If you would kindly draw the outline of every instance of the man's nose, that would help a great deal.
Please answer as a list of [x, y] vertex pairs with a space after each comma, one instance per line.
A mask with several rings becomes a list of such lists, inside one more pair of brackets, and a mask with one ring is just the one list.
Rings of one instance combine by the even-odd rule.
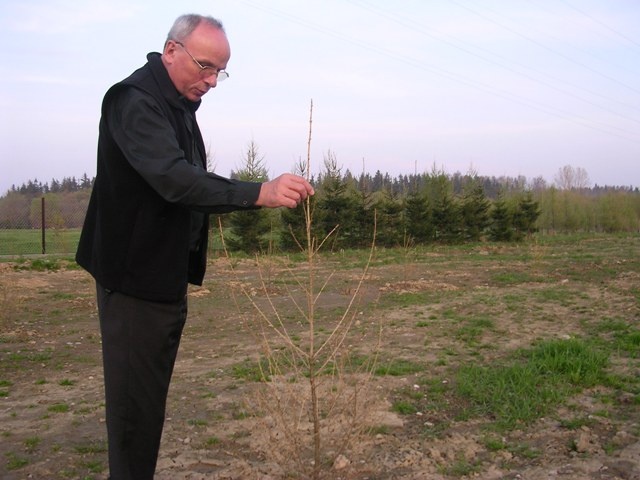
[[215, 88], [217, 84], [217, 74], [213, 74], [204, 78], [204, 82], [210, 87], [208, 88]]

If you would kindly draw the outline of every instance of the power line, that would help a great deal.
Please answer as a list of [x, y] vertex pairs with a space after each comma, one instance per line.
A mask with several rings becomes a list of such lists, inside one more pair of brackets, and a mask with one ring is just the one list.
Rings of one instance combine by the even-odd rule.
[[434, 74], [491, 94], [498, 97], [514, 102], [573, 123], [636, 143], [640, 143], [636, 132], [630, 132], [615, 126], [607, 125], [593, 120], [589, 120], [553, 106], [519, 96], [493, 86], [464, 77], [444, 69], [428, 65], [413, 58], [355, 39], [335, 30], [313, 23], [296, 16], [271, 7], [258, 4], [250, 0], [241, 0], [245, 5], [307, 28], [312, 29], [357, 46], [391, 58], [416, 68], [428, 71]]
[[[603, 62], [634, 75], [638, 73], [638, 70], [633, 70], [622, 64], [614, 62], [612, 58], [600, 55], [591, 49], [583, 48], [571, 43], [571, 47], [576, 50], [601, 62]], [[579, 27], [583, 27], [583, 24], [575, 21], [574, 17], [570, 17], [562, 12], [554, 11], [540, 4], [535, 0], [523, 0], [538, 9], [541, 9], [554, 16], [561, 16], [564, 23], [570, 22]], [[560, 38], [547, 34], [552, 38], [556, 40]]]
[[[629, 116], [602, 105], [598, 104], [571, 91], [560, 88], [556, 85], [517, 70], [508, 65], [503, 62], [499, 62], [478, 54], [469, 49], [474, 48], [508, 62], [535, 73], [540, 74], [537, 70], [521, 63], [510, 60], [500, 55], [477, 46], [471, 47], [469, 46], [462, 42], [462, 46], [455, 42], [430, 33], [422, 24], [390, 13], [374, 7], [368, 2], [356, 0], [347, 0], [352, 4], [400, 25], [411, 29], [436, 40], [451, 46], [457, 49], [491, 64], [496, 65], [541, 85], [542, 85], [606, 111], [622, 118], [638, 123], [640, 123], [640, 120]], [[555, 81], [564, 83], [576, 89], [584, 91], [609, 101], [614, 102], [629, 108], [638, 109], [630, 105], [572, 83], [551, 75], [543, 74]]]
[[605, 29], [615, 34], [619, 37], [625, 40], [631, 44], [636, 47], [640, 47], [640, 43], [637, 42], [626, 35], [615, 29], [606, 24], [597, 18], [580, 9], [576, 7], [572, 4], [565, 0], [559, 0], [572, 9], [590, 19]]
[[597, 75], [607, 79], [636, 93], [640, 93], [640, 90], [604, 73], [598, 71], [585, 64], [570, 57], [552, 48], [547, 46], [536, 40], [513, 29], [508, 26], [494, 20], [466, 5], [456, 0], [449, 0], [449, 1], [470, 12], [528, 41], [538, 46], [539, 47], [563, 58], [567, 61], [586, 69]]

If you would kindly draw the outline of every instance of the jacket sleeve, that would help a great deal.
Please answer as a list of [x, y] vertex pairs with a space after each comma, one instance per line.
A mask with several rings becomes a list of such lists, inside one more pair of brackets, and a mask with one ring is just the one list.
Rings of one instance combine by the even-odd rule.
[[106, 113], [109, 129], [115, 141], [134, 170], [167, 202], [179, 204], [191, 209], [207, 213], [222, 213], [239, 209], [254, 208], [261, 188], [261, 183], [232, 180], [207, 171], [189, 162], [179, 144], [174, 129], [153, 97], [135, 88], [127, 88], [121, 90], [112, 100]]

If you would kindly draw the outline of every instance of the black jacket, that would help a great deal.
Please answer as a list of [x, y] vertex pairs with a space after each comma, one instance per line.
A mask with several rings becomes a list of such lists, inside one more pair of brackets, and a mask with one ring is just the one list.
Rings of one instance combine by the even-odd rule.
[[[206, 171], [206, 151], [194, 114], [201, 102], [193, 103], [181, 97], [173, 85], [158, 53], [152, 53], [147, 56], [148, 63], [121, 82], [111, 87], [104, 97], [99, 129], [97, 173], [75, 260], [105, 288], [143, 299], [158, 301], [177, 301], [185, 296], [188, 283], [201, 285], [205, 273], [208, 223], [206, 214], [200, 222], [192, 223], [193, 212], [220, 213], [252, 208], [259, 194], [260, 184], [227, 179]], [[193, 251], [192, 226], [201, 227], [197, 249]]]

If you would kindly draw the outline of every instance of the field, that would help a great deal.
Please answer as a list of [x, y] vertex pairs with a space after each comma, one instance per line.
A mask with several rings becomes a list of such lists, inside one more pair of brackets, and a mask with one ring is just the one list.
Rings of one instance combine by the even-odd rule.
[[[357, 301], [356, 319], [344, 348], [352, 357], [368, 357], [379, 338], [370, 333], [381, 327], [379, 350], [366, 389], [366, 429], [359, 432], [337, 462], [323, 471], [323, 478], [336, 479], [601, 479], [640, 479], [640, 236], [542, 236], [522, 244], [480, 244], [376, 251]], [[106, 479], [107, 471], [100, 342], [92, 279], [69, 259], [48, 257], [0, 263], [0, 479]], [[189, 315], [172, 384], [156, 479], [262, 479], [301, 478], [296, 470], [276, 461], [278, 452], [292, 447], [286, 435], [275, 439], [263, 409], [267, 385], [259, 376], [260, 355], [251, 303], [278, 310], [294, 339], [303, 340], [307, 330], [292, 302], [301, 291], [289, 272], [308, 268], [299, 258], [273, 257], [257, 261], [253, 259], [211, 259], [204, 286], [189, 289]], [[355, 294], [355, 286], [366, 262], [366, 252], [323, 253], [315, 267], [317, 279], [330, 278], [318, 299], [316, 335], [325, 336]], [[242, 289], [249, 297], [234, 295]], [[327, 456], [335, 454], [327, 444]]]
[[[42, 231], [39, 229], [0, 229], [0, 255], [19, 255], [42, 254]], [[80, 235], [80, 229], [56, 229], [48, 228], [45, 232], [45, 252], [48, 254], [63, 254], [75, 251]]]

